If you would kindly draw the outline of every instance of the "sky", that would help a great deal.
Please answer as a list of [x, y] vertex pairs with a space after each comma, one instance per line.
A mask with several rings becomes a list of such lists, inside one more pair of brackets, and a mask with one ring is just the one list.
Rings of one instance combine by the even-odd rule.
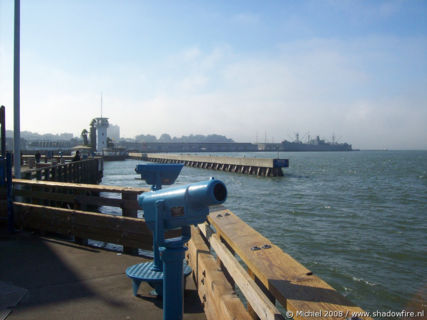
[[[338, 142], [347, 142], [360, 149], [427, 149], [427, 1], [418, 0], [406, 1], [292, 0], [268, 1], [176, 1], [21, 0], [21, 130], [43, 133], [71, 132], [78, 137], [94, 117], [101, 117], [101, 93], [102, 97], [102, 115], [120, 127], [122, 137], [132, 138], [139, 134], [151, 134], [159, 137], [163, 132], [178, 137], [191, 134], [220, 134], [239, 142], [278, 142], [295, 139], [296, 132], [304, 140], [318, 136], [331, 141], [333, 134]], [[0, 104], [6, 105], [7, 129], [13, 129], [13, 0], [0, 0]]]

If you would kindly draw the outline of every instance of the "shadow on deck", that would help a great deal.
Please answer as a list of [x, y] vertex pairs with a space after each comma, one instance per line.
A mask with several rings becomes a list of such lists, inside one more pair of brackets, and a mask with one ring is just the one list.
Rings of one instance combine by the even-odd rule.
[[[66, 241], [48, 237], [41, 237], [24, 232], [17, 235], [0, 239], [0, 282], [29, 290], [17, 306], [13, 308], [7, 319], [11, 320], [34, 319], [162, 319], [162, 301], [149, 295], [151, 288], [145, 283], [141, 284], [138, 297], [133, 296], [132, 291], [131, 281], [125, 274], [126, 267], [144, 261], [142, 257], [133, 256], [91, 247], [82, 246]], [[184, 305], [184, 319], [206, 319], [192, 278], [188, 276]]]

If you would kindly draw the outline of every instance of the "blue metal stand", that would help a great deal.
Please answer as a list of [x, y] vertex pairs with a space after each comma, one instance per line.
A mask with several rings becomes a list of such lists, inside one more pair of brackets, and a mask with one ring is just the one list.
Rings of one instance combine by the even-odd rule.
[[148, 282], [151, 287], [156, 291], [155, 295], [156, 294], [160, 296], [162, 292], [163, 280], [163, 272], [153, 271], [154, 267], [155, 267], [153, 262], [145, 262], [147, 263], [142, 263], [131, 266], [126, 269], [126, 275], [132, 279], [132, 283], [133, 293], [136, 297], [141, 282]]
[[[163, 296], [163, 286], [164, 272], [153, 271], [154, 266], [154, 262], [147, 262], [130, 266], [126, 270], [126, 274], [132, 281], [132, 285], [133, 293], [136, 297], [141, 282], [146, 282], [155, 290], [151, 293], [154, 295]], [[182, 266], [184, 277], [186, 277], [191, 274], [192, 270], [190, 266], [189, 266], [184, 262]]]
[[[164, 245], [171, 247], [183, 247], [184, 243], [188, 241], [191, 235], [190, 227], [182, 227], [182, 236], [178, 238], [168, 239], [164, 240], [163, 214], [164, 210], [164, 201], [159, 200], [156, 203], [155, 209], [156, 213], [155, 218], [156, 216], [153, 235], [153, 245], [154, 261], [134, 265], [126, 269], [126, 275], [133, 280], [132, 281], [133, 292], [136, 297], [141, 281], [147, 282], [154, 290], [153, 294], [159, 296], [164, 296], [164, 281], [165, 283], [164, 264], [160, 251], [165, 248], [159, 248], [159, 246]], [[184, 261], [183, 263], [184, 253], [180, 261], [180, 266], [176, 267], [180, 270], [182, 276], [187, 276], [193, 271]]]
[[[224, 184], [219, 180], [212, 178], [208, 180], [165, 190], [158, 190], [142, 194], [138, 198], [138, 203], [144, 211], [144, 217], [148, 227], [153, 233], [154, 262], [130, 267], [126, 270], [126, 274], [133, 280], [134, 295], [135, 295], [142, 280], [152, 284], [153, 275], [146, 276], [153, 271], [156, 278], [162, 277], [163, 319], [168, 320], [183, 319], [183, 305], [184, 277], [188, 269], [190, 274], [192, 269], [184, 264], [184, 256], [187, 249], [183, 246], [191, 239], [191, 225], [196, 225], [205, 221], [209, 211], [209, 206], [221, 204], [226, 200], [227, 190]], [[165, 230], [176, 229], [181, 228], [181, 237], [165, 239]], [[159, 258], [162, 264], [158, 266]], [[161, 266], [163, 271], [158, 270]]]
[[178, 247], [161, 247], [160, 252], [163, 263], [164, 274], [163, 287], [163, 320], [179, 320], [183, 319], [183, 299], [184, 285], [183, 264], [186, 248], [182, 245]]
[[[156, 201], [154, 209], [155, 217], [154, 223], [148, 225], [153, 234], [153, 262], [141, 263], [127, 268], [126, 273], [128, 277], [132, 279], [133, 292], [136, 297], [141, 281], [148, 282], [150, 286], [154, 288], [153, 294], [159, 296], [163, 296], [163, 264], [160, 257], [159, 248], [164, 242], [164, 225], [163, 214], [166, 209], [164, 205], [164, 201]], [[183, 164], [139, 164], [134, 170], [141, 175], [141, 179], [152, 185], [151, 189], [154, 191], [162, 189], [162, 185], [169, 185], [174, 183], [183, 167]], [[188, 265], [184, 264], [182, 267], [186, 276], [190, 274], [192, 270]]]

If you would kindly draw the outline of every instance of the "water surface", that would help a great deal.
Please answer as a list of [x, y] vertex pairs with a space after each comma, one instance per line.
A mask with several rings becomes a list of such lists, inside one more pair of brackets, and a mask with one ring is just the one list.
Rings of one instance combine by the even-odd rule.
[[[271, 158], [277, 156], [290, 159], [290, 167], [284, 170], [284, 177], [269, 178], [184, 167], [175, 184], [183, 184], [205, 180], [212, 176], [221, 180], [227, 185], [229, 195], [225, 205], [242, 219], [335, 288], [353, 302], [368, 311], [399, 311], [406, 308], [415, 301], [419, 304], [426, 304], [427, 254], [427, 151], [361, 151], [357, 152], [301, 152], [222, 154], [221, 155]], [[141, 161], [127, 160], [123, 162], [106, 162], [102, 184], [140, 187], [146, 185], [140, 180], [136, 180], [135, 167]], [[424, 297], [420, 297], [419, 292], [424, 292]]]

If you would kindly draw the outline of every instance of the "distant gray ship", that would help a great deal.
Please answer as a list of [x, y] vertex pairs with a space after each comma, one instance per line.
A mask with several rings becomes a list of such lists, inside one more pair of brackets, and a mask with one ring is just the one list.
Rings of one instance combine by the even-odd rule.
[[306, 143], [299, 140], [298, 133], [296, 136], [296, 140], [292, 142], [285, 140], [281, 142], [280, 150], [285, 151], [356, 151], [352, 149], [352, 145], [347, 143], [327, 142], [321, 139], [317, 135], [316, 139], [310, 140]]

